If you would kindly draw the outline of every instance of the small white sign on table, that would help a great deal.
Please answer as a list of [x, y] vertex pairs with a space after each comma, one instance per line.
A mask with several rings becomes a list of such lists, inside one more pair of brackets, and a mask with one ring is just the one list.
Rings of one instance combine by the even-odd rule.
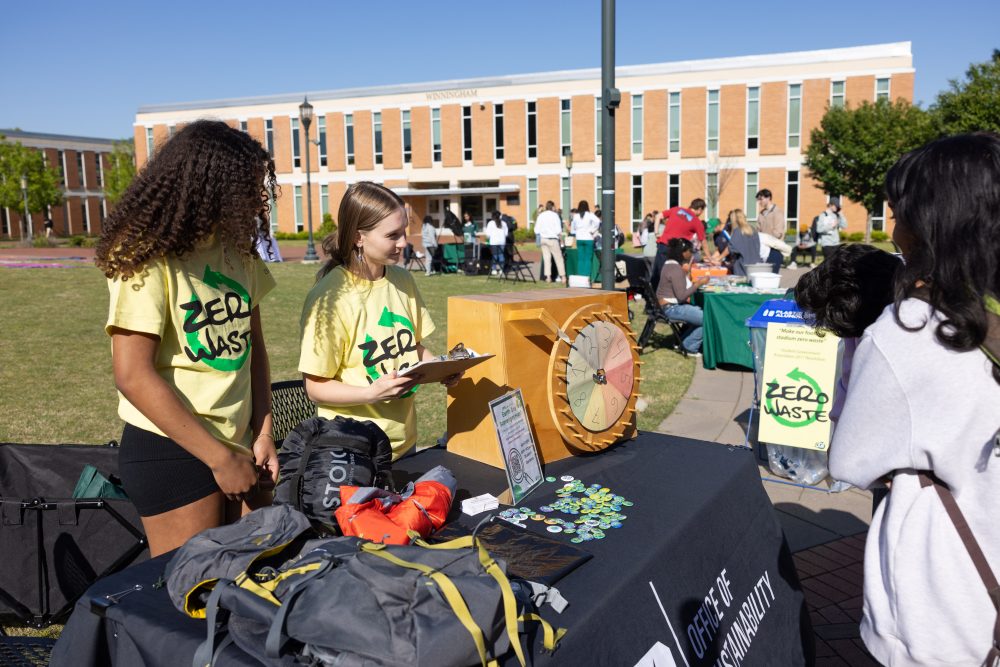
[[497, 435], [514, 506], [516, 505], [532, 491], [543, 482], [543, 475], [536, 445], [527, 418], [521, 391], [518, 389], [490, 402], [489, 406]]

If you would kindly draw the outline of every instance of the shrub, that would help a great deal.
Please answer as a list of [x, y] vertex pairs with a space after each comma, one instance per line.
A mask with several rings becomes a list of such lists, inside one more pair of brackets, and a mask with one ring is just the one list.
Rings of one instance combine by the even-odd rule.
[[864, 241], [865, 234], [862, 232], [853, 232], [845, 235], [845, 240], [849, 242], [853, 242], [855, 243]]
[[54, 241], [44, 235], [35, 235], [32, 240], [32, 246], [36, 248], [48, 248], [53, 247], [56, 245]]
[[315, 233], [316, 240], [320, 241], [327, 236], [335, 232], [337, 228], [337, 226], [331, 213], [324, 214], [322, 223], [318, 230]]
[[883, 231], [872, 231], [871, 237], [873, 242], [885, 242], [889, 240], [889, 234]]
[[303, 231], [301, 232], [278, 232], [274, 233], [274, 238], [277, 240], [308, 240], [308, 231]]
[[535, 237], [535, 234], [533, 229], [530, 230], [525, 228], [519, 228], [514, 231], [514, 238], [515, 242], [520, 243], [534, 241]]
[[75, 235], [68, 238], [67, 242], [68, 246], [73, 247], [84, 247], [86, 239], [86, 237], [82, 235]]

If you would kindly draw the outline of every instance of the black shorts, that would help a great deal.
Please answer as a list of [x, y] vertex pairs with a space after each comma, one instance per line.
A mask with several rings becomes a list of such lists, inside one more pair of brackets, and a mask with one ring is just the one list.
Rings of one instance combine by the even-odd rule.
[[152, 516], [182, 507], [220, 490], [209, 467], [169, 438], [126, 423], [122, 436], [119, 454], [119, 474], [126, 492], [141, 516]]

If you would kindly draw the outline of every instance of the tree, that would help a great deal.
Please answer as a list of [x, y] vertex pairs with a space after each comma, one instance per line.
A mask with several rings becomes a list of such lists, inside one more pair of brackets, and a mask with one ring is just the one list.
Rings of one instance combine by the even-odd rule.
[[[42, 154], [39, 150], [22, 146], [19, 142], [9, 143], [0, 134], [0, 207], [5, 207], [19, 212], [23, 219], [25, 206], [21, 185], [22, 176], [27, 179], [27, 190], [28, 208], [30, 213], [38, 213], [62, 202], [61, 177], [57, 169], [45, 165]], [[28, 221], [22, 219], [21, 230], [21, 237], [25, 238]]]
[[889, 168], [905, 153], [922, 145], [937, 135], [934, 123], [929, 114], [900, 98], [895, 103], [880, 99], [877, 103], [864, 102], [856, 108], [832, 107], [828, 109], [819, 126], [813, 130], [804, 163], [815, 180], [819, 182], [826, 194], [843, 196], [865, 207], [867, 214], [865, 240], [870, 243], [873, 217], [882, 210], [884, 199], [884, 179]]
[[995, 49], [990, 60], [986, 62], [972, 64], [966, 72], [966, 81], [950, 80], [949, 89], [940, 93], [930, 111], [946, 135], [985, 130], [1000, 133], [1000, 49]]
[[105, 174], [105, 181], [104, 190], [107, 201], [113, 205], [119, 200], [134, 178], [136, 174], [134, 147], [133, 141], [122, 140], [113, 142], [113, 150], [108, 156], [109, 167]]
[[[723, 193], [741, 171], [733, 167], [732, 160], [719, 157], [717, 153], [712, 153], [705, 162], [702, 177], [707, 205], [709, 214], [714, 217], [719, 217], [718, 205]], [[710, 180], [710, 175], [716, 175], [714, 187]]]

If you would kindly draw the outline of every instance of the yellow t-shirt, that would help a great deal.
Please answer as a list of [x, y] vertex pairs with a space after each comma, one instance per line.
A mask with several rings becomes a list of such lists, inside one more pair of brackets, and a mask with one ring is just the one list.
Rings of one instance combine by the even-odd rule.
[[[434, 331], [434, 324], [409, 272], [397, 266], [388, 266], [384, 277], [373, 282], [358, 278], [341, 266], [334, 269], [316, 283], [306, 298], [301, 321], [302, 335], [299, 371], [314, 376], [334, 379], [353, 386], [365, 386], [394, 370], [402, 370], [418, 362], [417, 344]], [[417, 442], [413, 392], [404, 397], [365, 405], [335, 406], [318, 405], [318, 415], [331, 419], [338, 415], [376, 422], [391, 440], [394, 461], [405, 453]]]
[[[136, 275], [125, 281], [109, 279], [110, 305], [106, 330], [110, 336], [113, 327], [160, 336], [155, 359], [155, 369], [212, 435], [224, 443], [248, 448], [251, 443], [250, 417], [252, 412], [250, 358], [252, 310], [276, 283], [260, 257], [244, 258], [232, 249], [226, 250], [212, 235], [185, 257], [168, 256], [152, 260]], [[119, 417], [134, 426], [163, 435], [161, 431], [119, 392]]]

